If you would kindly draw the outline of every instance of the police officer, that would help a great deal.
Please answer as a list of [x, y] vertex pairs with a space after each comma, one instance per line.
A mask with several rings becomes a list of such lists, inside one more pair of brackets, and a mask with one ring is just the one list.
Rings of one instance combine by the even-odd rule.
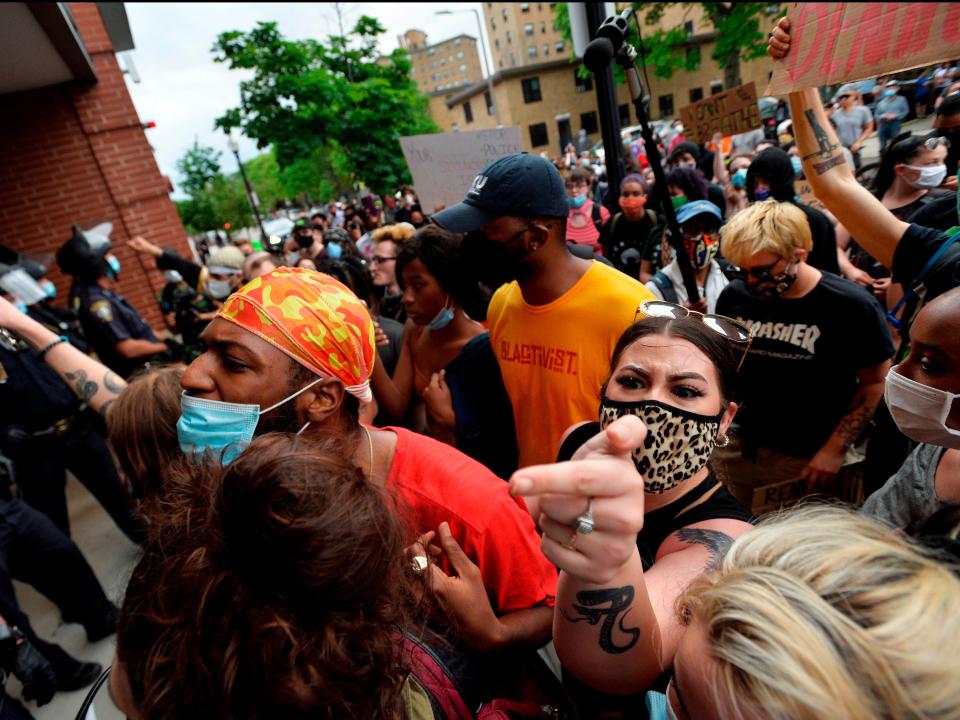
[[[48, 516], [68, 536], [69, 524], [65, 493], [66, 469], [70, 470], [97, 499], [123, 532], [136, 544], [143, 538], [143, 528], [133, 509], [129, 495], [120, 478], [105, 439], [102, 419], [82, 401], [92, 383], [82, 371], [76, 373], [74, 391], [43, 361], [44, 348], [34, 349], [11, 332], [0, 331], [0, 448], [13, 462], [21, 494], [25, 501]], [[38, 285], [18, 267], [0, 276], [0, 295], [17, 304], [30, 299], [29, 284]], [[4, 288], [14, 287], [9, 276], [23, 273], [16, 287], [21, 295], [14, 295]], [[102, 382], [110, 383], [109, 373]], [[37, 286], [34, 295], [43, 291]]]
[[161, 342], [135, 309], [113, 288], [120, 271], [120, 262], [110, 252], [110, 240], [104, 236], [91, 236], [97, 239], [96, 247], [92, 246], [86, 234], [74, 228], [73, 236], [57, 251], [57, 262], [63, 272], [73, 276], [74, 281], [70, 294], [71, 305], [77, 313], [87, 339], [101, 361], [125, 379], [138, 368], [151, 361], [162, 362], [177, 359], [167, 344]]

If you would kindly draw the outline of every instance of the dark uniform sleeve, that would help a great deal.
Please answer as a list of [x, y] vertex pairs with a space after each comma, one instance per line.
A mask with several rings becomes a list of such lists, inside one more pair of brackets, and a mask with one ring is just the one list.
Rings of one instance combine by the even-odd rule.
[[122, 319], [122, 315], [109, 299], [101, 295], [92, 298], [89, 307], [82, 311], [88, 315], [88, 327], [91, 334], [95, 334], [102, 340], [114, 345], [123, 340], [133, 338]]
[[159, 270], [176, 270], [191, 287], [197, 289], [200, 281], [202, 266], [179, 256], [168, 249], [164, 249], [162, 255], [156, 259], [156, 265]]

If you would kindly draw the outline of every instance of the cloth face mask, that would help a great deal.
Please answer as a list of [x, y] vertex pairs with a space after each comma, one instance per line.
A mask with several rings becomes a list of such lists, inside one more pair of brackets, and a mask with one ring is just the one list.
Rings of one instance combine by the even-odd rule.
[[724, 412], [712, 417], [689, 412], [676, 407], [655, 401], [612, 401], [604, 395], [601, 401], [600, 412], [600, 427], [604, 429], [624, 415], [637, 415], [647, 427], [648, 432], [643, 446], [635, 449], [632, 454], [635, 466], [644, 479], [645, 493], [660, 494], [676, 487], [699, 472], [706, 464], [715, 446]]
[[960, 395], [935, 388], [914, 381], [902, 375], [897, 370], [900, 365], [892, 367], [885, 379], [884, 399], [897, 426], [904, 435], [918, 442], [956, 449], [960, 449], [960, 431], [947, 427], [946, 422], [954, 402]]

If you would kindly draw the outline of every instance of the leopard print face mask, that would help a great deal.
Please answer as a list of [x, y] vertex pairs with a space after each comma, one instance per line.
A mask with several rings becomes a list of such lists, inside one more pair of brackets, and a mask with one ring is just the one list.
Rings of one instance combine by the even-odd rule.
[[603, 430], [620, 417], [627, 415], [637, 415], [649, 429], [643, 446], [634, 450], [632, 456], [637, 469], [644, 479], [645, 491], [652, 494], [660, 494], [674, 488], [700, 471], [707, 462], [715, 446], [724, 411], [715, 416], [706, 416], [689, 412], [657, 401], [624, 402], [611, 400], [604, 396], [600, 408], [600, 423]]

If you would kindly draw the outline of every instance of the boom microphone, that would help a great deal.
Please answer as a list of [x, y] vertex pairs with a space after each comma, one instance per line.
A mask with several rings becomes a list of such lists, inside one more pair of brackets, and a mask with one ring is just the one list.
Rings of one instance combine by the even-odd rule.
[[583, 60], [585, 67], [590, 71], [595, 73], [608, 66], [625, 41], [627, 35], [629, 19], [632, 9], [628, 7], [620, 15], [607, 18], [597, 31], [595, 39], [589, 43], [585, 49]]

